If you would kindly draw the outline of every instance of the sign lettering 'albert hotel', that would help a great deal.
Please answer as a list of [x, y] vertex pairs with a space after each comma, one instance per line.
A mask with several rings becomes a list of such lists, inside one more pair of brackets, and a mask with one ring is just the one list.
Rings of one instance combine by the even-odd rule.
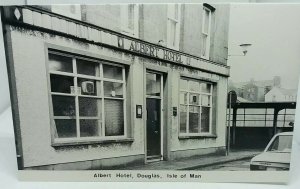
[[106, 5], [29, 6], [18, 6], [2, 7], [1, 12], [7, 59], [11, 81], [12, 97], [19, 169], [108, 169], [160, 160], [167, 161], [183, 158], [214, 153], [225, 154], [226, 107], [227, 80], [230, 68], [226, 65], [228, 37], [229, 5], [192, 4], [148, 5], [139, 5]]

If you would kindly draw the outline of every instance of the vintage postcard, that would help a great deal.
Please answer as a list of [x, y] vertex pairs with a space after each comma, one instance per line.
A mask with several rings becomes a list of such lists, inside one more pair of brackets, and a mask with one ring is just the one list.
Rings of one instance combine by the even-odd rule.
[[298, 47], [300, 40], [300, 4], [260, 4], [200, 3], [196, 4], [113, 4], [91, 5], [34, 5], [1, 7], [1, 20], [10, 87], [19, 174], [20, 180], [53, 181], [128, 181], [239, 182], [282, 183], [288, 182], [295, 116], [298, 82], [300, 70]]

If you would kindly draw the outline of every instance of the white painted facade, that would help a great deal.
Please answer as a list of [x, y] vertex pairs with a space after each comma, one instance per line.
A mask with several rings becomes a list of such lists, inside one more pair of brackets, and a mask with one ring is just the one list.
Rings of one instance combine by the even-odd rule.
[[[145, 74], [150, 71], [161, 74], [164, 79], [161, 86], [162, 93], [161, 100], [161, 160], [170, 160], [214, 153], [225, 154], [227, 79], [229, 75], [229, 69], [226, 65], [199, 58], [179, 51], [175, 51], [155, 44], [140, 40], [138, 42], [143, 48], [154, 49], [157, 53], [155, 57], [140, 50], [132, 49], [132, 45], [137, 43], [136, 40], [120, 33], [110, 31], [77, 21], [60, 18], [50, 14], [41, 13], [34, 9], [23, 8], [18, 10], [22, 12], [23, 21], [5, 23], [7, 56], [10, 73], [11, 90], [14, 95], [13, 102], [17, 144], [17, 152], [21, 159], [24, 169], [101, 169], [133, 163], [147, 163], [147, 137], [146, 79]], [[104, 136], [84, 138], [77, 134], [76, 138], [57, 138], [57, 128], [54, 122], [53, 92], [51, 82], [51, 69], [49, 72], [49, 55], [53, 50], [65, 56], [73, 57], [73, 68], [77, 58], [91, 59], [102, 64], [111, 64], [124, 67], [123, 76], [126, 77], [124, 84], [125, 112], [123, 136]], [[211, 90], [209, 108], [209, 130], [204, 132], [192, 133], [182, 134], [180, 130], [180, 119], [181, 111], [180, 90], [185, 86], [180, 86], [180, 79], [187, 79], [201, 84], [207, 82]], [[142, 117], [136, 116], [136, 108], [139, 104], [142, 108]], [[170, 53], [171, 58], [165, 56], [166, 51]], [[72, 77], [77, 78], [74, 74], [68, 74]], [[206, 96], [202, 92], [197, 95]], [[191, 129], [192, 121], [188, 122]], [[192, 97], [193, 103], [197, 98]], [[76, 117], [80, 113], [76, 110]], [[71, 116], [67, 119], [76, 119]], [[69, 96], [74, 94], [64, 94]]]

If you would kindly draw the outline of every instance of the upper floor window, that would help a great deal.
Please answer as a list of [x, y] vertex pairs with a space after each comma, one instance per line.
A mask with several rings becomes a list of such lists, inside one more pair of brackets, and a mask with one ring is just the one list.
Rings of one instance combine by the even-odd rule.
[[174, 49], [179, 50], [180, 24], [180, 18], [181, 10], [180, 12], [181, 6], [178, 4], [168, 4], [168, 12], [167, 31], [167, 46]]
[[94, 60], [85, 59], [78, 57], [53, 52], [49, 52], [49, 66], [50, 92], [52, 104], [52, 129], [55, 142], [72, 142], [105, 140], [109, 137], [126, 137], [126, 120], [125, 104], [126, 98], [125, 69], [124, 67]]
[[211, 29], [211, 17], [212, 11], [208, 8], [205, 6], [203, 6], [202, 21], [202, 40], [201, 57], [207, 59], [209, 59], [210, 45], [211, 35], [210, 37]]
[[81, 5], [51, 5], [51, 11], [58, 14], [62, 15], [79, 20], [81, 20]]
[[138, 37], [139, 24], [138, 23], [138, 14], [139, 8], [137, 4], [124, 4], [126, 5], [121, 5], [121, 20], [120, 18], [121, 24], [121, 32], [127, 35]]
[[212, 95], [213, 87], [212, 83], [201, 81], [193, 80], [182, 78], [180, 80], [180, 134], [183, 135], [191, 136], [207, 134], [211, 134], [212, 132], [211, 124], [212, 116]]

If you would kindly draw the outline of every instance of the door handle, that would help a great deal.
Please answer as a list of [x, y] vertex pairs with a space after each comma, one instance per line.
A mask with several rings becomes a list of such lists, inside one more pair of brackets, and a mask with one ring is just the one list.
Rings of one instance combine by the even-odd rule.
[[155, 134], [159, 133], [157, 132], [159, 131], [154, 131]]

